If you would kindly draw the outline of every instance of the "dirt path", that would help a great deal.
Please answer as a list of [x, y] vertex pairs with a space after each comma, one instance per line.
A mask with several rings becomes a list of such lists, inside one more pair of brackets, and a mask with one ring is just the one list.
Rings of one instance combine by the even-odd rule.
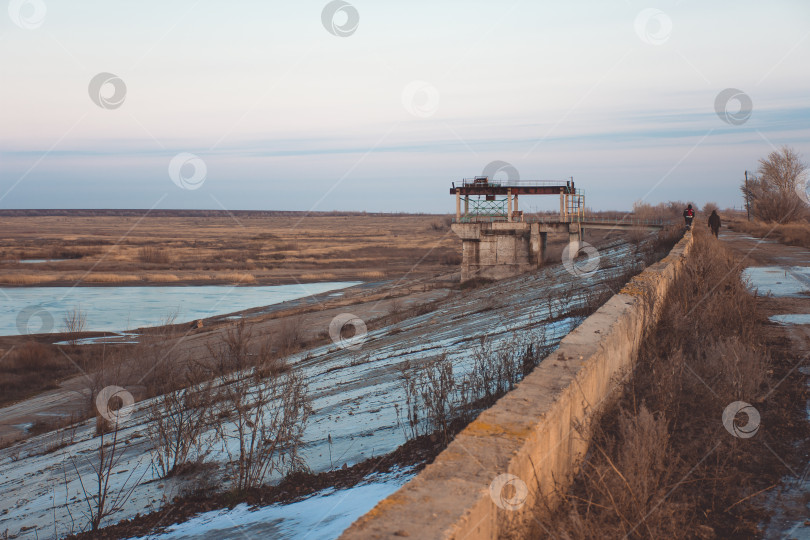
[[[752, 284], [762, 293], [771, 292], [768, 296], [759, 296], [759, 306], [774, 323], [768, 330], [776, 340], [787, 340], [795, 358], [802, 359], [795, 369], [809, 377], [808, 360], [810, 356], [810, 251], [725, 230], [720, 236], [720, 240], [737, 254], [746, 268]], [[767, 503], [774, 514], [765, 532], [765, 538], [810, 538], [810, 467], [809, 462], [802, 470], [786, 471], [782, 486], [772, 494]], [[810, 404], [805, 404], [806, 410], [810, 414]]]

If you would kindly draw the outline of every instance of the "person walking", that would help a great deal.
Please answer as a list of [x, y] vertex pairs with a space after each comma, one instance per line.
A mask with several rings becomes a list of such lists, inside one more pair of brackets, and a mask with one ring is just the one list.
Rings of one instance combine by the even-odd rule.
[[714, 234], [716, 238], [719, 238], [719, 230], [721, 226], [721, 221], [719, 216], [716, 210], [713, 210], [708, 220], [708, 225], [711, 229], [712, 233]]
[[694, 211], [691, 204], [688, 204], [687, 208], [684, 210], [683, 215], [685, 223], [687, 229], [691, 229], [692, 222], [694, 218]]

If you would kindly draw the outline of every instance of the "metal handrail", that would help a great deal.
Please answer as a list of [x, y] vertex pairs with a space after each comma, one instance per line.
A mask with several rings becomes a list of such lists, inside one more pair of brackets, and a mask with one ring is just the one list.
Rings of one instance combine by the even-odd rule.
[[[499, 181], [492, 179], [488, 180], [487, 185], [495, 187], [530, 187], [555, 185], [564, 186], [571, 182], [568, 180], [531, 180], [509, 181]], [[475, 185], [475, 178], [462, 178], [462, 187], [470, 185]]]
[[[567, 217], [567, 219], [562, 219], [559, 215], [555, 216], [531, 216], [524, 214], [522, 222], [527, 223], [565, 223], [578, 222], [587, 224], [588, 222], [593, 223], [627, 224], [632, 225], [650, 225], [661, 226], [673, 223], [669, 220], [659, 219], [639, 219], [590, 217], [584, 216], [580, 219], [579, 216], [573, 215]], [[507, 221], [506, 216], [468, 215], [463, 215], [458, 221], [454, 217], [452, 221], [458, 223], [465, 222], [503, 222]]]

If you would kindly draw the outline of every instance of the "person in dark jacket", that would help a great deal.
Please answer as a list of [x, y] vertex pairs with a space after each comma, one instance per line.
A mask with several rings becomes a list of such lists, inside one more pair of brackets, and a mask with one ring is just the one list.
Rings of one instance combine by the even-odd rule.
[[687, 229], [691, 229], [692, 222], [694, 217], [694, 211], [691, 204], [688, 204], [687, 208], [684, 210], [683, 215], [685, 223]]
[[719, 232], [721, 225], [721, 221], [719, 216], [716, 210], [713, 210], [708, 220], [708, 226], [710, 227], [712, 232], [717, 239]]

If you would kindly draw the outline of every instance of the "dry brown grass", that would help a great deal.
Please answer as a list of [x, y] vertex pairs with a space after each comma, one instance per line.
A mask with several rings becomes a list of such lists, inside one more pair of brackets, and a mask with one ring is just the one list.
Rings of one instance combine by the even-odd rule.
[[317, 273], [304, 273], [299, 276], [301, 280], [306, 281], [325, 281], [335, 279], [336, 274], [329, 272], [319, 272]]
[[243, 283], [253, 283], [257, 280], [253, 274], [247, 273], [229, 272], [231, 273], [226, 273], [216, 274], [216, 279], [240, 284]]
[[127, 282], [140, 281], [139, 276], [132, 274], [95, 273], [90, 273], [86, 275], [69, 275], [67, 278], [68, 281], [81, 281], [91, 283], [123, 283]]
[[[251, 274], [257, 284], [293, 283], [297, 280], [332, 281], [395, 278], [407, 274], [415, 278], [448, 272], [459, 260], [460, 244], [455, 235], [447, 234], [448, 217], [431, 215], [357, 215], [326, 213], [307, 216], [264, 212], [234, 212], [235, 219], [223, 212], [154, 212], [143, 219], [142, 213], [125, 211], [69, 212], [35, 212], [0, 211], [0, 226], [5, 234], [0, 241], [0, 283], [8, 285], [62, 284], [74, 282], [92, 268], [92, 273], [84, 281], [91, 284], [163, 283], [176, 282], [173, 277], [160, 278], [155, 276], [175, 276], [177, 283], [206, 282], [243, 283], [236, 274]], [[23, 258], [50, 258], [66, 260], [37, 264], [21, 264], [13, 261]], [[421, 261], [414, 269], [413, 261]]]
[[[590, 451], [572, 487], [557, 493], [563, 501], [554, 511], [541, 504], [536, 510], [537, 524], [530, 534], [570, 538], [674, 538], [745, 537], [755, 534], [758, 517], [741, 500], [767, 486], [768, 476], [783, 474], [772, 454], [760, 444], [755, 449], [725, 432], [719, 414], [731, 402], [742, 400], [758, 406], [766, 425], [767, 408], [760, 403], [770, 386], [771, 361], [763, 332], [763, 318], [741, 279], [742, 265], [703, 229], [695, 231], [696, 240], [686, 266], [667, 297], [658, 326], [644, 338], [638, 364], [618, 403], [607, 410], [596, 429]], [[780, 422], [772, 416], [772, 425]]]
[[174, 274], [147, 274], [142, 276], [143, 280], [151, 282], [176, 282], [180, 280], [178, 276]]
[[0, 405], [12, 403], [46, 390], [57, 388], [59, 380], [80, 374], [80, 370], [92, 371], [98, 368], [103, 361], [99, 349], [83, 347], [62, 347], [62, 351], [56, 346], [27, 341], [0, 354]]
[[152, 246], [144, 246], [139, 251], [138, 257], [141, 262], [159, 264], [166, 264], [170, 262], [170, 258], [168, 250]]
[[738, 220], [733, 220], [729, 224], [733, 230], [757, 237], [762, 238], [769, 238], [773, 240], [784, 244], [810, 248], [810, 223], [803, 222], [785, 223], [785, 224], [770, 222]]

